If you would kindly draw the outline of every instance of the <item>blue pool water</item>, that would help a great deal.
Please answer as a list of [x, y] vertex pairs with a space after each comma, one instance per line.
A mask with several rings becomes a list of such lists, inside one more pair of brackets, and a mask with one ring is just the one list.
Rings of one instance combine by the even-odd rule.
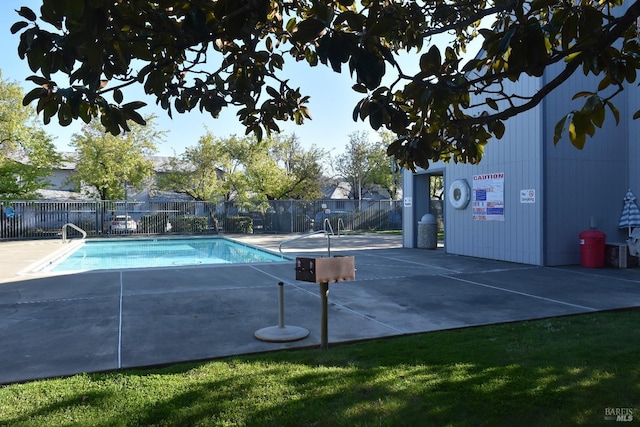
[[121, 269], [182, 266], [245, 263], [257, 263], [290, 261], [287, 258], [223, 238], [188, 238], [184, 239], [132, 239], [88, 241], [72, 254], [62, 259], [59, 263], [55, 262], [45, 270], [54, 272]]

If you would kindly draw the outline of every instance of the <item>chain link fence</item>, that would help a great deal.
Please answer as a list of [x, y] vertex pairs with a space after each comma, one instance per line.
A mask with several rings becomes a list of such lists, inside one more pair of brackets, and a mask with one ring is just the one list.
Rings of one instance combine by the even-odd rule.
[[[240, 205], [230, 202], [163, 201], [159, 202], [123, 201], [2, 201], [0, 207], [0, 239], [20, 239], [59, 238], [65, 224], [71, 223], [86, 231], [88, 236], [129, 235], [133, 234], [150, 235], [229, 233], [300, 233], [324, 229], [336, 232], [346, 230], [356, 231], [401, 230], [402, 205], [400, 201], [386, 200], [377, 201], [363, 200], [333, 200], [287, 200], [271, 201], [254, 206]], [[80, 233], [68, 226], [68, 237], [74, 237]]]

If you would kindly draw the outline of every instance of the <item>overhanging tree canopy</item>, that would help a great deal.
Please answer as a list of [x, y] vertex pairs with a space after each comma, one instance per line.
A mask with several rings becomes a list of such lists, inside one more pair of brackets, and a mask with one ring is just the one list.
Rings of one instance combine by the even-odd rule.
[[47, 179], [52, 173], [53, 168], [62, 162], [62, 158], [56, 151], [52, 139], [42, 129], [32, 108], [26, 108], [21, 103], [24, 93], [18, 83], [4, 80], [0, 72], [0, 199], [20, 199], [36, 197], [37, 191], [46, 187]]
[[[310, 116], [305, 95], [281, 76], [284, 61], [306, 61], [311, 67], [323, 64], [338, 72], [347, 69], [356, 81], [352, 89], [364, 95], [353, 111], [354, 120], [368, 120], [372, 128], [392, 130], [398, 138], [387, 149], [402, 165], [427, 167], [432, 160], [478, 163], [489, 138], [503, 136], [505, 120], [534, 107], [550, 92], [578, 71], [602, 77], [594, 91], [576, 94], [587, 99], [579, 111], [570, 112], [557, 124], [554, 138], [556, 142], [567, 132], [571, 143], [581, 149], [587, 137], [603, 124], [607, 107], [618, 121], [619, 112], [611, 101], [627, 82], [635, 82], [640, 62], [640, 50], [636, 21], [640, 13], [640, 3], [619, 0], [564, 2], [548, 0], [429, 0], [425, 1], [343, 0], [128, 0], [92, 0], [87, 1], [43, 0], [39, 20], [33, 11], [23, 6], [18, 12], [24, 19], [11, 27], [13, 33], [21, 32], [18, 53], [38, 75], [28, 78], [39, 86], [24, 97], [25, 104], [35, 101], [46, 123], [55, 117], [62, 125], [99, 116], [106, 129], [115, 134], [128, 129], [127, 120], [145, 123], [137, 110], [145, 104], [136, 100], [124, 103], [124, 88], [139, 83], [169, 114], [199, 109], [216, 117], [225, 106], [240, 106], [237, 116], [246, 129], [261, 138], [263, 132], [279, 131], [279, 122], [290, 120], [301, 123]], [[502, 83], [528, 76], [539, 76], [554, 63], [560, 70], [535, 94], [513, 93]], [[482, 36], [482, 53], [463, 63], [462, 56], [472, 38]], [[407, 74], [399, 58], [405, 52], [414, 52], [419, 71]], [[448, 34], [452, 40], [444, 49], [433, 44], [435, 35]], [[61, 85], [54, 81], [55, 73], [67, 74], [69, 82]], [[490, 27], [481, 27], [482, 18]]]

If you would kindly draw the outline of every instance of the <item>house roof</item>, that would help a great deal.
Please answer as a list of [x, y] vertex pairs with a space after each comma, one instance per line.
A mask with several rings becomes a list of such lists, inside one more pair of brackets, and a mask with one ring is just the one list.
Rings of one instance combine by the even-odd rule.
[[47, 201], [48, 200], [62, 201], [65, 200], [80, 200], [84, 201], [89, 200], [95, 200], [92, 198], [88, 197], [82, 193], [70, 191], [63, 190], [41, 189], [36, 191], [40, 199]]
[[[152, 161], [153, 165], [153, 170], [156, 172], [166, 172], [170, 171], [170, 161], [169, 161], [171, 157], [167, 156], [147, 156], [146, 158]], [[77, 163], [77, 156], [75, 152], [63, 152], [62, 154], [64, 161], [56, 168], [63, 170], [75, 170]]]
[[[349, 199], [352, 194], [351, 184], [345, 181], [340, 181], [333, 185], [327, 186], [322, 189], [322, 194], [324, 199]], [[390, 196], [384, 189], [376, 185], [372, 188], [362, 193], [362, 199], [379, 200], [388, 200]], [[398, 194], [400, 195], [403, 193], [399, 187]]]

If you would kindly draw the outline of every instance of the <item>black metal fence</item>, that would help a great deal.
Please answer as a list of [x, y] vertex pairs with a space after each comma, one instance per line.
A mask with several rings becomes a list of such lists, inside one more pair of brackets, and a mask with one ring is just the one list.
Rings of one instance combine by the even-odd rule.
[[[0, 207], [0, 239], [13, 239], [59, 238], [65, 224], [71, 223], [85, 230], [88, 236], [102, 236], [132, 234], [196, 234], [219, 233], [297, 233], [330, 228], [335, 232], [346, 230], [401, 230], [402, 205], [400, 201], [338, 200], [286, 200], [272, 201], [256, 206], [237, 205], [231, 202], [164, 201], [160, 202], [120, 201], [4, 201]], [[67, 235], [72, 238], [80, 233], [68, 226]]]

